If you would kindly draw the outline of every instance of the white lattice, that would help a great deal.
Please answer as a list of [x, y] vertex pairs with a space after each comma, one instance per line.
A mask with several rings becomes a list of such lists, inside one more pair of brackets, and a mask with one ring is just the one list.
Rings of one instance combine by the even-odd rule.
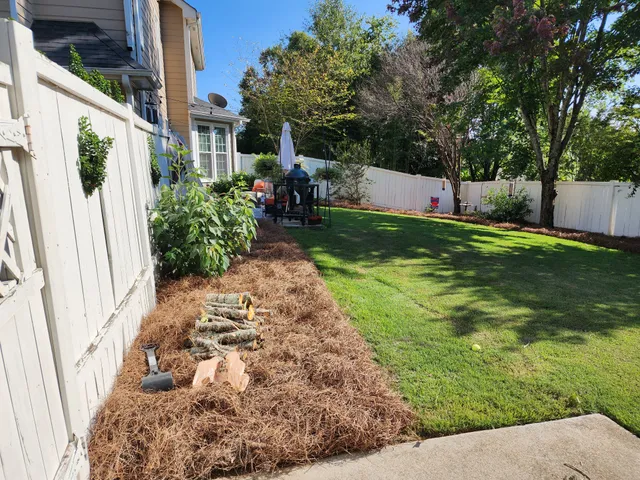
[[4, 167], [2, 158], [0, 154], [0, 297], [6, 296], [17, 284], [22, 277], [22, 272], [17, 263], [15, 249], [16, 238], [12, 221], [13, 209], [10, 184], [8, 184], [7, 173]]

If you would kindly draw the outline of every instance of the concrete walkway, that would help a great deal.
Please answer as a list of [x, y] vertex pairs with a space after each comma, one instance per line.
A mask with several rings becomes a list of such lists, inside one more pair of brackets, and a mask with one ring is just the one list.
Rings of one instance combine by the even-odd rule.
[[339, 457], [277, 475], [254, 475], [251, 479], [307, 480], [522, 480], [640, 480], [640, 439], [602, 415], [590, 415], [571, 419], [464, 434], [399, 445], [368, 455]]

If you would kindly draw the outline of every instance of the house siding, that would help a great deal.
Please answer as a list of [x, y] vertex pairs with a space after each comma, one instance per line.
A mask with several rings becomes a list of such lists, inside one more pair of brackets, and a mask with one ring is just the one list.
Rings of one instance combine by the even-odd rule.
[[16, 7], [18, 15], [18, 19], [20, 23], [26, 26], [30, 27], [32, 23], [33, 19], [33, 6], [31, 0], [16, 0]]
[[188, 103], [193, 100], [189, 98], [189, 88], [187, 84], [187, 66], [185, 60], [185, 23], [181, 9], [173, 4], [163, 1], [160, 5], [160, 12], [162, 36], [162, 42], [164, 50], [165, 83], [168, 114], [172, 129], [182, 135], [190, 145], [190, 117]]
[[166, 120], [168, 116], [166, 97], [164, 62], [160, 16], [160, 6], [158, 0], [138, 0], [142, 22], [142, 33], [144, 47], [142, 51], [142, 57], [139, 62], [144, 66], [152, 70], [158, 77], [162, 86], [157, 92], [159, 99], [159, 112], [163, 120]]
[[90, 21], [94, 22], [122, 47], [127, 49], [124, 9], [122, 0], [31, 0], [33, 18], [64, 21]]

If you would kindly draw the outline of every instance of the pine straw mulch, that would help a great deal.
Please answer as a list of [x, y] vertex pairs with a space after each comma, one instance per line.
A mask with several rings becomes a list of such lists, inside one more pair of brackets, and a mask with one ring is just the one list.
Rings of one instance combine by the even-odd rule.
[[640, 253], [640, 237], [615, 237], [603, 234], [562, 228], [547, 228], [534, 224], [522, 224], [492, 221], [478, 216], [459, 214], [426, 213], [410, 210], [393, 209], [366, 204], [356, 205], [340, 201], [334, 201], [330, 204], [334, 207], [357, 210], [390, 213], [419, 217], [434, 218], [493, 227], [506, 230], [527, 232], [580, 242], [587, 244], [634, 253]]
[[[414, 419], [411, 411], [391, 389], [386, 374], [372, 362], [370, 350], [335, 303], [314, 265], [283, 228], [264, 222], [252, 252], [236, 262], [223, 278], [210, 280], [194, 278], [164, 284], [158, 291], [158, 307], [142, 322], [141, 331], [124, 361], [121, 373], [95, 421], [89, 446], [92, 480], [120, 480], [207, 479], [229, 472], [271, 471], [278, 467], [305, 463], [341, 453], [375, 449], [391, 444], [407, 433]], [[183, 350], [183, 343], [193, 325], [206, 293], [251, 291], [259, 306], [273, 310], [273, 316], [265, 327], [263, 349], [248, 354], [247, 371], [251, 379], [247, 391], [239, 395], [226, 384], [215, 384], [196, 389], [190, 387], [197, 363]], [[150, 394], [140, 392], [140, 380], [148, 371], [145, 356], [139, 349], [141, 343], [160, 343], [158, 352], [160, 369], [172, 371], [177, 388], [170, 392]]]

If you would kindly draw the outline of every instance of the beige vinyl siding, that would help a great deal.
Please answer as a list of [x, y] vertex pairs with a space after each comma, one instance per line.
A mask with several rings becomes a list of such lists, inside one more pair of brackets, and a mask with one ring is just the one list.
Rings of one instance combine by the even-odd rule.
[[124, 14], [124, 5], [122, 0], [30, 0], [33, 7], [33, 16], [37, 19], [43, 19], [65, 21], [90, 21], [94, 22], [122, 47], [127, 50], [126, 35], [126, 28]]
[[166, 100], [166, 95], [162, 38], [160, 23], [160, 8], [158, 0], [140, 0], [139, 6], [142, 19], [144, 44], [141, 63], [146, 67], [152, 69], [159, 79], [163, 87], [157, 93], [160, 98], [159, 112], [162, 118], [166, 119], [168, 115]]
[[160, 5], [160, 11], [162, 38], [164, 53], [165, 79], [168, 114], [172, 129], [181, 134], [190, 145], [190, 118], [188, 104], [191, 100], [188, 95], [186, 62], [185, 57], [185, 23], [181, 9], [173, 4], [163, 1]]
[[[16, 7], [18, 18], [16, 18], [20, 23], [30, 28], [33, 18], [33, 9], [31, 0], [16, 0]], [[11, 9], [10, 5], [13, 0], [0, 0], [0, 18], [7, 18], [11, 17]]]
[[31, 0], [16, 0], [16, 7], [18, 15], [18, 19], [20, 23], [30, 28], [33, 20], [33, 8]]

